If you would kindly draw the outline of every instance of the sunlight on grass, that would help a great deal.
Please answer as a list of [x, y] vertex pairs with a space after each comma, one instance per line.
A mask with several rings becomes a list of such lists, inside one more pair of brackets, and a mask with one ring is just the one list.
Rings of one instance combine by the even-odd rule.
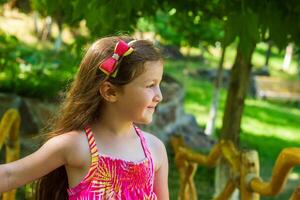
[[292, 141], [296, 140], [300, 140], [300, 134], [296, 134], [300, 131], [299, 129], [290, 127], [282, 126], [274, 124], [267, 124], [258, 119], [252, 118], [245, 116], [243, 119], [242, 128], [244, 131], [249, 132], [254, 135], [271, 136], [272, 136]]
[[291, 141], [297, 140], [300, 141], [300, 110], [296, 108], [291, 108], [282, 104], [277, 104], [265, 101], [259, 100], [247, 99], [246, 103], [244, 115], [242, 123], [242, 129], [247, 132], [255, 135], [259, 135], [272, 136], [280, 138]]
[[193, 114], [196, 118], [197, 123], [201, 125], [204, 125], [206, 123], [208, 114], [209, 112], [209, 108], [204, 106], [199, 106], [199, 104], [194, 102], [195, 103], [189, 102], [191, 103], [186, 103], [184, 107], [187, 113]]
[[263, 67], [265, 64], [265, 59], [266, 61], [265, 55], [267, 48], [268, 48], [266, 44], [265, 43], [261, 43], [256, 46], [257, 51], [254, 52], [253, 55], [251, 62], [252, 62], [253, 66], [259, 67]]
[[262, 108], [267, 108], [272, 109], [278, 112], [281, 112], [290, 114], [297, 115], [300, 117], [300, 109], [296, 107], [292, 106], [288, 106], [290, 105], [283, 103], [285, 102], [277, 102], [279, 103], [269, 101], [253, 99], [247, 99], [246, 102], [246, 106], [259, 106]]
[[[278, 103], [248, 98], [245, 105], [244, 114], [241, 127], [243, 131], [256, 136], [266, 136], [275, 137], [286, 140], [291, 141], [297, 140], [300, 141], [300, 111], [297, 107], [290, 106], [285, 103]], [[194, 115], [198, 124], [202, 127], [204, 127], [208, 120], [213, 88], [212, 83], [207, 81], [202, 80], [183, 75], [182, 70], [184, 68], [195, 68], [196, 64], [191, 64], [169, 61], [168, 62], [167, 72], [168, 70], [178, 81], [182, 83], [186, 91], [186, 95], [184, 108], [187, 113]], [[222, 88], [220, 98], [220, 107], [219, 105], [216, 127], [220, 129], [222, 125], [222, 120], [225, 101], [226, 97], [226, 90]], [[169, 65], [174, 66], [173, 70]], [[174, 70], [176, 69], [182, 69], [180, 70]]]

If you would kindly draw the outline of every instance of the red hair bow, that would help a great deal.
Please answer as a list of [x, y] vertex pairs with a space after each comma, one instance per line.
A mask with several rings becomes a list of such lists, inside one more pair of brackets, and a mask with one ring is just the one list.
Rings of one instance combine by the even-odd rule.
[[119, 60], [121, 57], [129, 55], [133, 50], [127, 43], [122, 40], [119, 40], [115, 47], [113, 55], [105, 60], [104, 61], [99, 67], [99, 69], [108, 75], [112, 74], [112, 77], [115, 77], [117, 73], [118, 70], [116, 70], [117, 65]]

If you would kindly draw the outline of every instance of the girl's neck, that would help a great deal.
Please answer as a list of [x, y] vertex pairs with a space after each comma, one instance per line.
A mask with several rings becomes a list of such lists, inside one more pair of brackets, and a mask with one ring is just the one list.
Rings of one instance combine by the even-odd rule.
[[99, 134], [103, 136], [107, 135], [111, 137], [121, 137], [132, 136], [132, 135], [135, 131], [133, 126], [133, 122], [125, 119], [122, 115], [112, 108], [107, 108], [102, 114], [99, 120], [95, 122], [95, 123], [91, 125], [92, 130], [96, 135]]
[[134, 131], [133, 123], [121, 123], [116, 121], [118, 120], [112, 120], [104, 122], [101, 120], [99, 121], [90, 126], [94, 134], [104, 136], [106, 135], [110, 137], [123, 137], [132, 136], [132, 134]]
[[132, 136], [135, 132], [135, 130], [133, 126], [133, 122], [128, 119], [127, 114], [123, 115], [121, 111], [117, 109], [116, 105], [107, 103], [109, 104], [104, 104], [100, 112], [101, 112], [101, 116], [99, 120], [93, 124], [91, 124], [92, 131], [97, 135], [98, 134], [104, 137], [106, 136], [120, 138], [118, 137], [123, 137]]

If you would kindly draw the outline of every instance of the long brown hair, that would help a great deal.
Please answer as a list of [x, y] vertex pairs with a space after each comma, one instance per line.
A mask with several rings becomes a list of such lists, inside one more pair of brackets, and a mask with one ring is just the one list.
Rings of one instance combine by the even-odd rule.
[[[81, 130], [86, 126], [95, 122], [100, 118], [102, 104], [103, 99], [100, 94], [99, 87], [104, 81], [108, 81], [117, 86], [120, 87], [129, 83], [144, 71], [144, 63], [148, 61], [156, 61], [162, 59], [160, 52], [153, 44], [153, 43], [147, 40], [138, 40], [132, 43], [131, 47], [135, 50], [130, 55], [123, 57], [118, 67], [119, 68], [116, 78], [109, 77], [100, 70], [98, 68], [99, 64], [105, 59], [110, 56], [112, 56], [114, 48], [118, 40], [121, 39], [127, 42], [132, 41], [132, 38], [125, 36], [114, 36], [100, 39], [95, 41], [87, 51], [81, 62], [78, 72], [66, 95], [58, 113], [61, 113], [55, 117], [54, 122], [49, 133], [46, 134], [46, 140], [61, 134], [75, 130]], [[36, 185], [36, 199], [40, 200], [41, 199], [62, 200], [68, 198], [67, 190], [68, 186], [68, 181], [66, 171], [63, 165], [40, 179]]]

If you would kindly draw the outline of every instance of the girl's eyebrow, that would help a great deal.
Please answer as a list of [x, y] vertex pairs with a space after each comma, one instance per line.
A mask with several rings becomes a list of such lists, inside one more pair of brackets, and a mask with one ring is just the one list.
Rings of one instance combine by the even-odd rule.
[[144, 82], [153, 81], [158, 81], [158, 82], [162, 80], [160, 79], [153, 78], [155, 79], [148, 79]]

